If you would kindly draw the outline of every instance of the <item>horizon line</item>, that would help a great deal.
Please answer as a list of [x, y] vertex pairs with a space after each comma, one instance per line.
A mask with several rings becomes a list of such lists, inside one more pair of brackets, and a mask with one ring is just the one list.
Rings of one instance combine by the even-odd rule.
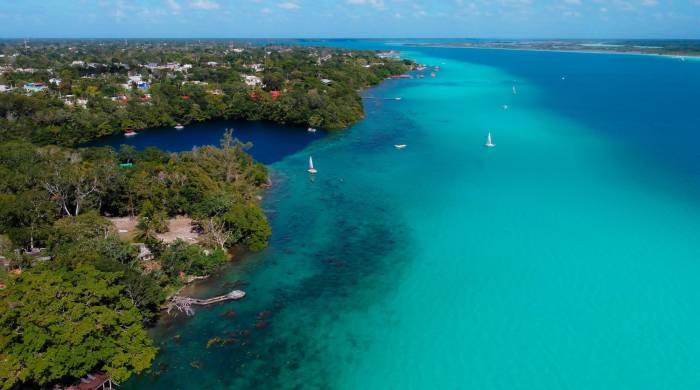
[[526, 38], [522, 37], [518, 38], [514, 37], [198, 37], [194, 36], [190, 37], [119, 37], [115, 36], [109, 37], [90, 37], [86, 36], [80, 37], [50, 37], [28, 36], [26, 37], [0, 37], [0, 42], [29, 40], [40, 41], [58, 41], [62, 40], [66, 41], [93, 40], [135, 40], [139, 41], [160, 40], [234, 40], [238, 41], [249, 40], [305, 40], [309, 41], [328, 40], [373, 40], [377, 41], [388, 40], [471, 40], [494, 41], [656, 41], [660, 42], [665, 41], [680, 41], [689, 42], [700, 41], [700, 38], [622, 38], [618, 37], [598, 38], [540, 38], [534, 37]]

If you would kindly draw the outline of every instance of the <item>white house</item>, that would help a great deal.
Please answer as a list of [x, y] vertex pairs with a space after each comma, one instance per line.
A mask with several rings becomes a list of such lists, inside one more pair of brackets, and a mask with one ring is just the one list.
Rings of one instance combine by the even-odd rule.
[[183, 80], [182, 85], [208, 85], [208, 83], [206, 82], [201, 81], [197, 80], [192, 80], [194, 81], [184, 81]]
[[263, 64], [255, 63], [257, 64], [244, 65], [244, 67], [251, 69], [252, 69], [256, 72], [260, 72], [264, 71], [264, 66]]
[[333, 81], [329, 79], [323, 78], [320, 81], [325, 85], [329, 85], [333, 83]]
[[0, 93], [9, 92], [13, 90], [13, 89], [15, 89], [8, 85], [0, 84]]
[[259, 77], [251, 75], [245, 75], [244, 78], [246, 85], [253, 87], [258, 85], [262, 85], [262, 81]]
[[79, 106], [83, 108], [87, 108], [88, 101], [87, 99], [79, 98], [76, 99], [74, 95], [65, 95], [63, 99], [64, 104], [68, 106]]
[[49, 79], [49, 82], [57, 86], [61, 86], [60, 85], [62, 81], [63, 80], [56, 78], [53, 78]]

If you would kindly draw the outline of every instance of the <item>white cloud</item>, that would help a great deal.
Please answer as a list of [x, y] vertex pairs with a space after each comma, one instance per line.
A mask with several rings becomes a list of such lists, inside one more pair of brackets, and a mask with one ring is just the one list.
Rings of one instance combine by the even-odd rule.
[[190, 7], [197, 9], [210, 10], [218, 9], [220, 6], [216, 1], [212, 0], [193, 0], [191, 1], [190, 2]]
[[581, 17], [581, 15], [579, 12], [573, 11], [565, 11], [563, 14], [563, 16], [569, 18], [576, 17]]
[[384, 1], [382, 0], [346, 0], [347, 5], [348, 4], [357, 5], [369, 5], [376, 8], [384, 8], [385, 6]]
[[166, 4], [173, 14], [178, 14], [180, 11], [182, 7], [181, 6], [176, 0], [165, 0]]
[[299, 4], [292, 2], [283, 2], [276, 5], [280, 8], [288, 10], [296, 10], [300, 8], [301, 8]]

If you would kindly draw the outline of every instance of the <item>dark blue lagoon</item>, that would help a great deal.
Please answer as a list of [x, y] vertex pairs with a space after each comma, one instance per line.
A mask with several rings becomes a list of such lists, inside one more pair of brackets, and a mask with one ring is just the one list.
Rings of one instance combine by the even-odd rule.
[[123, 144], [134, 145], [138, 150], [151, 146], [156, 146], [164, 150], [173, 152], [189, 150], [196, 146], [211, 145], [218, 146], [225, 130], [229, 128], [234, 129], [234, 136], [242, 142], [249, 142], [253, 144], [249, 152], [255, 159], [265, 164], [273, 163], [302, 150], [313, 141], [322, 138], [326, 132], [319, 130], [315, 133], [309, 133], [306, 128], [298, 126], [286, 126], [265, 122], [234, 121], [219, 120], [200, 123], [193, 123], [180, 130], [169, 127], [140, 130], [137, 135], [129, 137], [119, 134], [107, 137], [91, 143], [92, 146], [111, 146], [117, 148]]

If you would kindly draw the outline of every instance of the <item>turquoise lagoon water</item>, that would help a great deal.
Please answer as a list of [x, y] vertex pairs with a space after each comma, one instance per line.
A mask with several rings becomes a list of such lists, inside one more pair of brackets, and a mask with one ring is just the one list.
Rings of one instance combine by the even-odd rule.
[[[334, 389], [690, 389], [700, 388], [700, 225], [700, 109], [700, 64], [639, 56], [401, 47], [407, 56], [442, 68], [436, 78], [389, 81], [365, 94], [374, 97], [403, 97], [401, 101], [366, 99], [367, 119], [346, 132], [331, 134], [271, 165], [275, 184], [263, 202], [274, 229], [270, 249], [246, 257], [195, 290], [204, 297], [241, 285], [249, 294], [245, 300], [197, 310], [196, 317], [163, 321], [153, 332], [162, 349], [153, 370], [127, 383], [125, 388]], [[327, 42], [342, 46], [388, 47], [378, 42]], [[319, 173], [311, 178], [304, 170], [309, 154], [314, 157]], [[229, 345], [206, 348], [208, 338], [228, 338]], [[496, 149], [482, 147], [488, 130], [493, 132]], [[394, 150], [396, 143], [409, 144], [405, 150]]]

